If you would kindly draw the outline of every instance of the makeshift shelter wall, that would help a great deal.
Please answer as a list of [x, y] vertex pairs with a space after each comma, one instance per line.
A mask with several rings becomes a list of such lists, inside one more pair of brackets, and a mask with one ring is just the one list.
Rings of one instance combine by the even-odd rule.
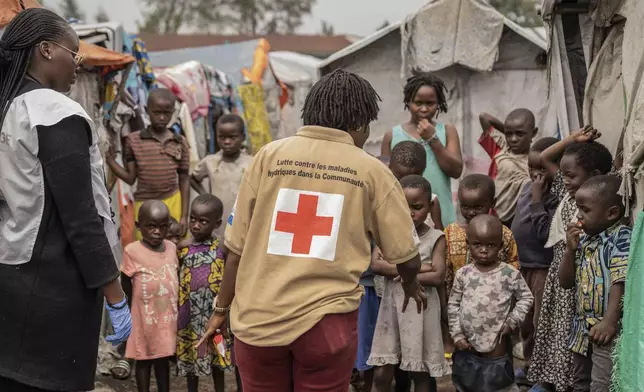
[[302, 125], [301, 113], [306, 97], [312, 86], [318, 78], [318, 67], [320, 60], [314, 57], [292, 52], [280, 51], [282, 52], [270, 52], [269, 55], [271, 67], [277, 78], [288, 86], [289, 90], [289, 99], [281, 109], [281, 125], [275, 137], [277, 139], [293, 136]]
[[[439, 116], [439, 120], [453, 124], [458, 128], [469, 171], [486, 172], [490, 160], [477, 142], [481, 132], [477, 115], [483, 111], [502, 117], [515, 108], [524, 107], [534, 111], [537, 117], [540, 135], [556, 136], [557, 124], [554, 105], [548, 101], [546, 69], [541, 60], [543, 49], [531, 43], [510, 29], [504, 29], [500, 44], [499, 58], [491, 72], [478, 73], [457, 64], [434, 73], [444, 81], [449, 92], [448, 97], [449, 112]], [[339, 68], [356, 73], [369, 81], [382, 98], [381, 111], [378, 120], [371, 125], [371, 136], [365, 148], [369, 153], [378, 155], [384, 133], [396, 125], [408, 120], [409, 114], [404, 110], [402, 91], [405, 82], [400, 78], [401, 56], [401, 41], [400, 30], [396, 29], [365, 47], [323, 67], [320, 73], [325, 74]]]
[[398, 28], [362, 49], [338, 60], [321, 69], [323, 75], [340, 68], [357, 74], [368, 80], [381, 97], [379, 118], [371, 126], [371, 135], [365, 147], [366, 151], [375, 155], [379, 155], [381, 142], [385, 132], [395, 125], [407, 120], [408, 116], [403, 106], [402, 89], [404, 84], [400, 77], [401, 58], [400, 53], [401, 36]]

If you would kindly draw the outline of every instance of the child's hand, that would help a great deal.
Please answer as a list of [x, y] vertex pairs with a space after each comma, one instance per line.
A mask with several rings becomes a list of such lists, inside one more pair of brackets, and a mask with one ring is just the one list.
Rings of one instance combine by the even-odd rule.
[[581, 232], [582, 234], [581, 222], [574, 223], [568, 224], [567, 228], [566, 239], [566, 245], [568, 250], [572, 252], [576, 252], [579, 246]]
[[473, 347], [469, 342], [467, 339], [462, 339], [454, 343], [457, 351], [473, 351]]
[[429, 140], [430, 139], [436, 135], [436, 130], [434, 126], [430, 121], [426, 119], [422, 119], [419, 123], [417, 129], [418, 134], [425, 140]]
[[588, 125], [585, 126], [585, 127], [572, 133], [571, 136], [575, 142], [583, 142], [581, 143], [591, 142], [601, 137], [601, 133], [595, 129]]
[[597, 345], [602, 346], [608, 345], [613, 339], [616, 335], [617, 331], [617, 326], [613, 323], [604, 320], [599, 323], [591, 328], [588, 335], [590, 341]]
[[536, 178], [533, 181], [531, 186], [532, 200], [533, 202], [537, 203], [541, 202], [544, 196], [548, 190], [548, 184], [544, 175], [542, 174], [537, 174]]

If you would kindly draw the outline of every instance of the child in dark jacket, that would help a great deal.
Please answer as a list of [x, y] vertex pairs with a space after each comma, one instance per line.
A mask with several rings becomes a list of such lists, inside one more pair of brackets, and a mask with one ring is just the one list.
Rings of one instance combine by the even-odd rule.
[[541, 300], [548, 271], [553, 258], [553, 250], [545, 247], [548, 237], [551, 222], [559, 202], [558, 198], [550, 192], [553, 179], [541, 162], [540, 155], [545, 149], [556, 143], [558, 139], [551, 137], [547, 137], [538, 140], [531, 147], [529, 154], [528, 164], [531, 181], [522, 188], [517, 202], [515, 217], [511, 227], [517, 243], [520, 263], [521, 267], [520, 271], [534, 297], [534, 304], [521, 326], [521, 332], [526, 369], [516, 369], [516, 380], [518, 384], [528, 384], [526, 377], [527, 371], [534, 346], [534, 335], [539, 317]]

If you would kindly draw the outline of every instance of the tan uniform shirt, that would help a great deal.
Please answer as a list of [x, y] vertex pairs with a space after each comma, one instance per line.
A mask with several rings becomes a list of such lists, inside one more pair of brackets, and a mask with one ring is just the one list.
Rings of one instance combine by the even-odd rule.
[[303, 127], [295, 136], [270, 143], [259, 151], [244, 175], [225, 235], [225, 244], [230, 251], [242, 255], [237, 276], [235, 297], [231, 309], [231, 325], [235, 336], [247, 344], [258, 346], [286, 346], [309, 330], [326, 315], [352, 312], [358, 308], [363, 292], [358, 280], [370, 263], [370, 234], [379, 246], [385, 259], [393, 264], [406, 262], [418, 254], [417, 245], [418, 240], [404, 195], [398, 182], [385, 165], [354, 145], [349, 134], [339, 130], [317, 127]]
[[[228, 161], [224, 159], [221, 150], [215, 154], [206, 156], [197, 164], [192, 173], [193, 177], [199, 182], [208, 177], [210, 184], [211, 194], [217, 197], [222, 201], [223, 207], [223, 221], [226, 222], [230, 216], [244, 172], [251, 164], [253, 157], [242, 151], [238, 158], [233, 161]], [[214, 231], [219, 238], [223, 238], [226, 224], [224, 224]]]

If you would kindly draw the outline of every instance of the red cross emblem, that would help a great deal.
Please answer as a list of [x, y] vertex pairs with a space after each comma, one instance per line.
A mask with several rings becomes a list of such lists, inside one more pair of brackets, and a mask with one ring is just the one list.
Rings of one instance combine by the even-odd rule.
[[275, 231], [294, 234], [290, 253], [308, 255], [310, 253], [313, 236], [331, 236], [334, 217], [317, 216], [317, 211], [319, 196], [307, 194], [299, 194], [297, 212], [295, 213], [279, 211], [276, 218]]

